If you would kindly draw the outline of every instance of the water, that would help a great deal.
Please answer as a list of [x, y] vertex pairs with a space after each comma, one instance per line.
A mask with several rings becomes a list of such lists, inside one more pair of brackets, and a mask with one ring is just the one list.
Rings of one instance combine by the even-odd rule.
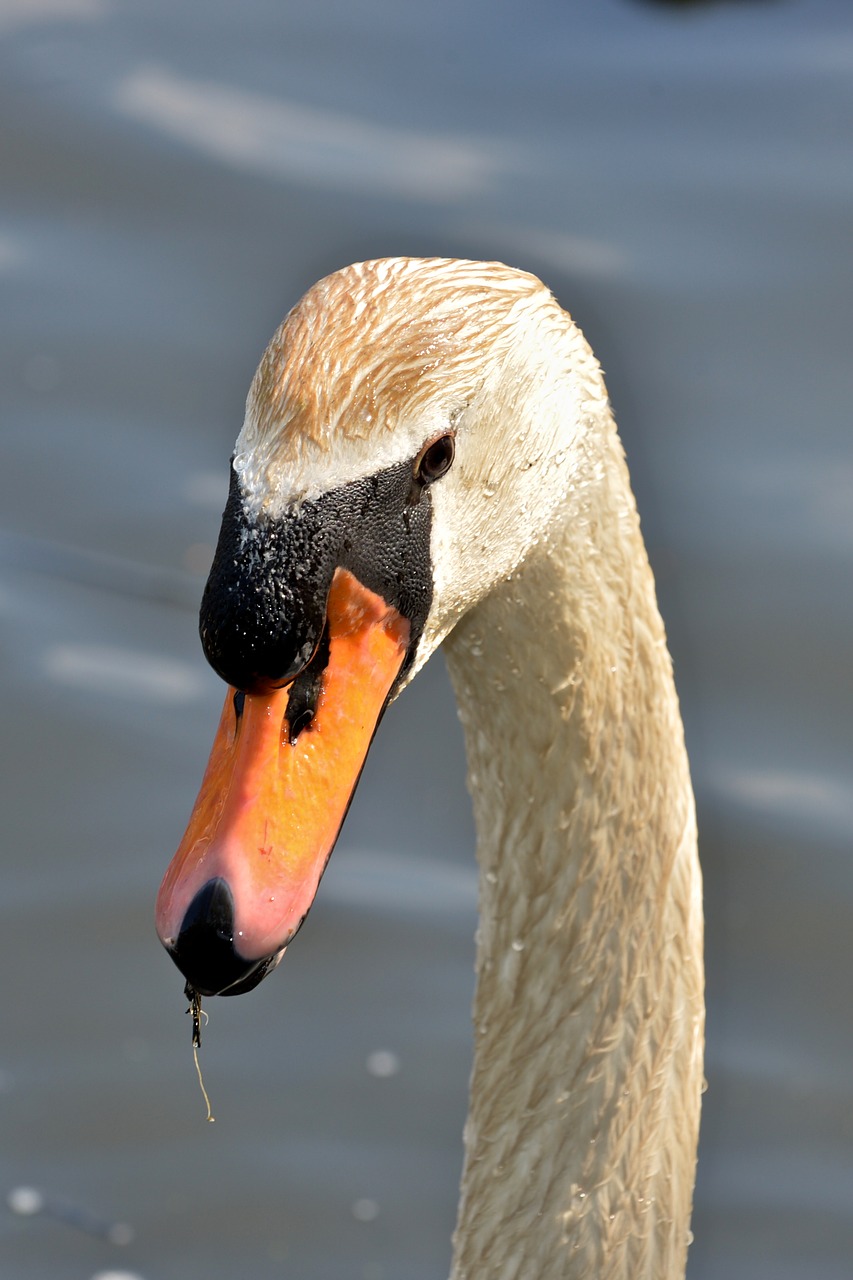
[[217, 3], [118, 5], [107, 0], [1, 0], [0, 105], [4, 139], [0, 242], [3, 457], [0, 551], [5, 725], [0, 1112], [5, 1193], [29, 1185], [90, 1221], [131, 1223], [136, 1237], [123, 1249], [46, 1213], [0, 1217], [2, 1274], [26, 1280], [67, 1280], [126, 1270], [147, 1279], [441, 1280], [448, 1270], [469, 1062], [475, 883], [460, 737], [444, 673], [434, 662], [387, 717], [314, 914], [279, 972], [245, 1000], [212, 1002], [201, 1055], [217, 1124], [205, 1125], [178, 978], [152, 936], [153, 895], [188, 813], [217, 720], [221, 689], [200, 658], [193, 615], [224, 503], [227, 462], [256, 360], [281, 314], [318, 275], [357, 258], [403, 252], [501, 258], [541, 274], [581, 322], [603, 362], [625, 439], [675, 657], [698, 793], [708, 916], [709, 1050], [690, 1280], [842, 1280], [853, 1266], [851, 831], [851, 372], [850, 137], [853, 18], [846, 0], [659, 6], [616, 0], [456, 5]]

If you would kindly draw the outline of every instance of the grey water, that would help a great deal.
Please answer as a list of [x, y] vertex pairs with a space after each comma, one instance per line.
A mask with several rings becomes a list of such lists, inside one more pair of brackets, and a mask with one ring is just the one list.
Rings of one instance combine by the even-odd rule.
[[[194, 617], [224, 500], [229, 456], [253, 368], [275, 324], [314, 278], [355, 259], [401, 253], [499, 258], [540, 274], [582, 325], [604, 364], [633, 475], [673, 652], [696, 782], [707, 902], [708, 1078], [689, 1270], [690, 1280], [848, 1280], [853, 1273], [853, 786], [853, 461], [850, 406], [853, 398], [853, 13], [848, 0], [762, 0], [685, 5], [619, 0], [469, 0], [468, 4], [263, 0], [0, 0], [0, 589], [3, 720], [0, 1036], [0, 1197], [30, 1186], [47, 1200], [40, 1214], [0, 1209], [0, 1274], [13, 1280], [79, 1280], [120, 1274], [147, 1279], [441, 1280], [448, 1272], [469, 1064], [476, 878], [461, 738], [445, 673], [435, 661], [387, 715], [314, 912], [281, 969], [249, 997], [211, 1003], [200, 1056], [217, 1123], [205, 1124], [179, 978], [153, 936], [153, 896], [188, 815], [213, 735], [223, 690], [199, 653]], [[129, 1224], [130, 1244], [100, 1238], [96, 1222]]]

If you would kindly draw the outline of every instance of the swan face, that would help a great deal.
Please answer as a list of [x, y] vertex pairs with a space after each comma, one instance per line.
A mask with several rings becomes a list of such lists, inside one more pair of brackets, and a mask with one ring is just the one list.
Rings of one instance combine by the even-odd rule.
[[545, 535], [555, 507], [565, 498], [577, 457], [580, 391], [567, 375], [565, 341], [568, 319], [538, 279], [496, 264], [398, 259], [353, 266], [318, 283], [289, 314], [269, 345], [250, 389], [244, 425], [235, 448], [228, 505], [201, 612], [201, 635], [207, 658], [229, 686], [215, 747], [187, 831], [160, 889], [157, 913], [159, 935], [193, 988], [205, 994], [234, 994], [252, 987], [274, 966], [309, 910], [382, 711], [466, 610], [517, 564], [531, 544]]
[[522, 559], [531, 543], [545, 533], [555, 507], [566, 499], [571, 473], [582, 459], [575, 446], [584, 401], [604, 395], [596, 362], [578, 331], [539, 279], [501, 264], [442, 260], [394, 259], [355, 265], [317, 283], [290, 313], [268, 346], [249, 392], [245, 422], [235, 448], [234, 466], [247, 510], [258, 517], [278, 518], [316, 499], [395, 466], [412, 467], [427, 443], [449, 432], [455, 437], [453, 469], [429, 493], [432, 512], [430, 554], [433, 594], [430, 614], [407, 678], [419, 668], [465, 610]]

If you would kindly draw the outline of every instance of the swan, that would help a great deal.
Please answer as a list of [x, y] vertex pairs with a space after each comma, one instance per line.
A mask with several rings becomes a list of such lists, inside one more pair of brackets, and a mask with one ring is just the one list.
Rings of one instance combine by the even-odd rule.
[[443, 642], [464, 732], [480, 867], [473, 1066], [451, 1280], [672, 1280], [685, 1274], [702, 1085], [703, 1015], [702, 913], [693, 798], [669, 653], [625, 463], [600, 368], [579, 329], [538, 278], [498, 263], [397, 258], [352, 265], [314, 284], [277, 330], [255, 374], [234, 456], [220, 539], [202, 603], [200, 630], [206, 657], [230, 687], [199, 798], [157, 898], [157, 931], [193, 993], [233, 995], [253, 987], [277, 964], [310, 908], [382, 711]]

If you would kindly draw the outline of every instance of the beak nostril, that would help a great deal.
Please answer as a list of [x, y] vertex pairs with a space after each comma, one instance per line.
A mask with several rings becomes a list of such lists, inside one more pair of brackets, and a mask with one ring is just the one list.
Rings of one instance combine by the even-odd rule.
[[170, 955], [191, 986], [202, 996], [236, 994], [251, 990], [277, 964], [280, 954], [249, 961], [238, 954], [234, 946], [234, 898], [228, 883], [219, 876], [207, 882], [196, 894], [186, 911], [177, 939], [168, 948]]

